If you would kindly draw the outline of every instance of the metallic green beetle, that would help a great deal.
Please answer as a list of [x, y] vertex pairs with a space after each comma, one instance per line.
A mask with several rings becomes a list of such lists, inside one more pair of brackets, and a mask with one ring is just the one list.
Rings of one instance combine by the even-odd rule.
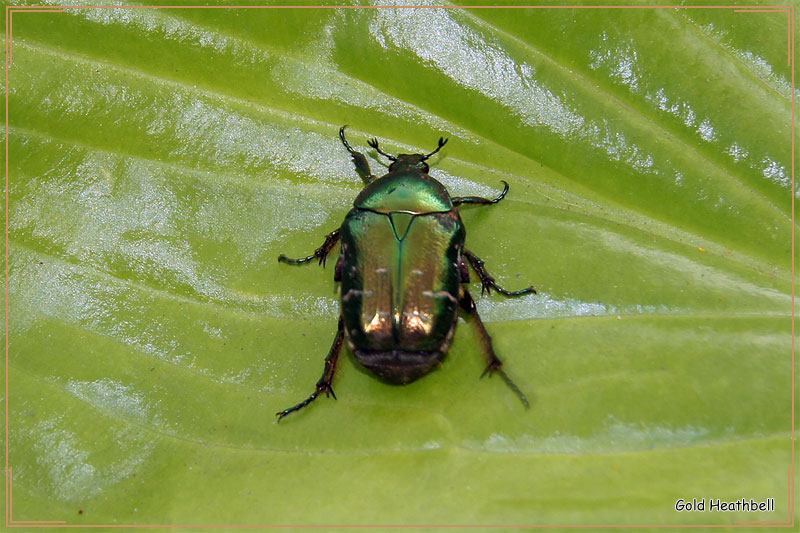
[[339, 132], [342, 143], [350, 153], [357, 172], [367, 185], [358, 196], [340, 228], [330, 233], [312, 256], [292, 260], [281, 254], [278, 261], [300, 265], [316, 259], [323, 266], [332, 248], [341, 240], [341, 252], [335, 267], [335, 281], [341, 282], [341, 308], [337, 335], [326, 359], [324, 371], [313, 393], [305, 400], [276, 414], [279, 419], [310, 404], [322, 393], [334, 396], [332, 382], [341, 348], [345, 339], [359, 363], [384, 380], [396, 384], [409, 383], [428, 373], [440, 364], [450, 346], [455, 330], [459, 307], [475, 322], [488, 363], [485, 372], [498, 373], [527, 407], [527, 399], [502, 370], [502, 364], [494, 352], [490, 338], [477, 312], [475, 302], [463, 284], [469, 282], [467, 260], [479, 276], [483, 292], [493, 289], [507, 297], [537, 292], [531, 287], [513, 292], [501, 288], [487, 271], [482, 260], [464, 247], [465, 231], [456, 206], [464, 204], [495, 204], [504, 198], [508, 190], [508, 183], [497, 198], [451, 197], [443, 185], [429, 175], [426, 160], [440, 150], [447, 141], [440, 137], [437, 149], [428, 154], [399, 154], [396, 158], [380, 150], [377, 139], [370, 140], [369, 145], [392, 162], [386, 175], [380, 178], [372, 175], [366, 157], [352, 148], [345, 138], [343, 125]]

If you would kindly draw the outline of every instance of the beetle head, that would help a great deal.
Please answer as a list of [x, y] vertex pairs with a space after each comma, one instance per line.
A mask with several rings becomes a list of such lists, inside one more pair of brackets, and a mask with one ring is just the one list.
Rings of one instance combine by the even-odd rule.
[[368, 144], [376, 150], [380, 154], [390, 159], [392, 163], [389, 167], [389, 171], [411, 170], [420, 171], [427, 174], [429, 167], [425, 161], [440, 150], [446, 143], [448, 139], [440, 137], [437, 148], [429, 154], [399, 154], [395, 157], [382, 151], [379, 147], [377, 139], [368, 140]]
[[420, 171], [424, 173], [429, 173], [429, 165], [425, 162], [426, 156], [419, 154], [398, 154], [389, 167], [389, 171], [413, 170]]

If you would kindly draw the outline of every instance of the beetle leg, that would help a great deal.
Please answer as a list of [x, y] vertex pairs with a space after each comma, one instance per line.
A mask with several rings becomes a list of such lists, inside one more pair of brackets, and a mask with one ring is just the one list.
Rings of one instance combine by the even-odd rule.
[[496, 355], [493, 349], [491, 339], [477, 311], [476, 305], [470, 294], [465, 287], [461, 286], [459, 303], [462, 308], [475, 323], [480, 338], [484, 353], [489, 362], [481, 377], [487, 374], [497, 373], [507, 385], [519, 398], [525, 407], [529, 408], [530, 405], [525, 395], [502, 369], [502, 362]]
[[495, 278], [490, 275], [486, 269], [483, 261], [470, 251], [465, 249], [463, 253], [478, 275], [482, 284], [481, 295], [485, 292], [489, 292], [493, 289], [502, 294], [509, 296], [518, 296], [530, 293], [536, 294], [536, 290], [532, 286], [518, 291], [507, 291], [495, 283]]
[[452, 197], [451, 199], [454, 206], [465, 204], [480, 204], [484, 205], [495, 204], [501, 201], [506, 195], [509, 189], [507, 182], [500, 180], [504, 185], [504, 189], [500, 195], [493, 199], [489, 199], [475, 196], [461, 197]]
[[467, 266], [465, 262], [461, 259], [456, 265], [459, 273], [460, 283], [470, 283], [469, 271]]
[[341, 253], [339, 258], [335, 266], [334, 281], [336, 282], [340, 282], [342, 278], [342, 271], [344, 263], [345, 254], [344, 245]]
[[338, 324], [338, 331], [329, 353], [325, 359], [325, 365], [323, 374], [317, 383], [315, 390], [308, 398], [292, 407], [276, 413], [279, 421], [288, 414], [300, 410], [316, 400], [320, 393], [324, 393], [328, 396], [332, 396], [336, 400], [336, 396], [332, 388], [332, 382], [336, 368], [337, 361], [343, 344], [344, 332], [343, 320], [340, 316]]
[[370, 183], [378, 178], [372, 174], [366, 158], [363, 154], [354, 150], [345, 138], [344, 130], [347, 126], [343, 126], [340, 128], [339, 135], [341, 140], [345, 147], [350, 153], [352, 157], [352, 160], [356, 168], [356, 171], [365, 183]]
[[316, 249], [313, 254], [307, 257], [298, 259], [293, 259], [289, 258], [283, 254], [279, 255], [278, 261], [290, 264], [303, 264], [317, 258], [320, 265], [325, 266], [327, 256], [338, 241], [340, 237], [340, 230], [335, 230], [326, 236], [323, 245]]

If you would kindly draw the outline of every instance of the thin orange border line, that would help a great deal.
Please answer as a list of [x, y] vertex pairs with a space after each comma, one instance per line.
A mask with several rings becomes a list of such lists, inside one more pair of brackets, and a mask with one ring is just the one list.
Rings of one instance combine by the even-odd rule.
[[745, 527], [752, 528], [787, 528], [793, 526], [789, 524], [749, 524], [745, 525], [717, 524], [697, 524], [675, 525], [651, 524], [632, 524], [628, 525], [608, 524], [539, 525], [523, 524], [488, 524], [484, 525], [464, 524], [383, 524], [376, 525], [368, 524], [223, 524], [210, 525], [190, 524], [90, 524], [86, 525], [76, 524], [46, 524], [38, 523], [34, 526], [17, 522], [8, 527], [57, 527], [72, 528], [85, 527], [89, 528], [96, 527], [121, 528], [216, 528], [220, 527], [231, 528], [365, 528], [407, 528], [446, 528], [450, 529], [501, 528], [524, 528], [529, 529], [538, 528], [542, 529], [563, 528], [584, 528], [589, 527], [601, 529], [610, 528], [691, 528], [725, 528], [740, 529]]
[[493, 528], [612, 528], [731, 528], [736, 529], [745, 527], [752, 528], [778, 528], [791, 527], [790, 524], [777, 525], [761, 524], [736, 525], [704, 524], [682, 525], [641, 524], [621, 525], [593, 524], [579, 525], [540, 525], [518, 524], [492, 524], [482, 525], [460, 524], [454, 525], [432, 524], [381, 524], [377, 525], [363, 524], [337, 524], [333, 525], [319, 524], [258, 524], [250, 525], [228, 524], [203, 525], [193, 524], [156, 524], [104, 525], [92, 524], [88, 525], [72, 524], [38, 524], [34, 526], [17, 523], [8, 527], [36, 527], [45, 528], [49, 527], [70, 528], [329, 528], [408, 528], [456, 528], [460, 529]]
[[[8, 212], [9, 200], [9, 118], [8, 95], [9, 84], [8, 77], [10, 50], [10, 35], [6, 31], [5, 80], [5, 173], [5, 254], [4, 276], [5, 282], [4, 292], [5, 328], [5, 337], [4, 341], [5, 349], [5, 467], [6, 479], [6, 506], [5, 510], [6, 526], [10, 521], [9, 513], [11, 504], [10, 491], [9, 443], [9, 412], [8, 408], [9, 394], [9, 356], [9, 343], [8, 334], [9, 330], [8, 315], [8, 282], [9, 266], [8, 236], [9, 218]], [[9, 9], [6, 5], [5, 16], [6, 28], [9, 28]]]
[[[66, 12], [66, 9], [41, 9], [37, 5], [35, 9], [19, 9], [15, 6], [7, 6], [11, 9], [7, 10], [9, 14], [8, 19], [8, 39], [9, 43], [13, 43], [13, 16], [15, 12], [34, 12], [32, 13], [41, 12]], [[9, 45], [8, 58], [9, 56], [8, 63], [9, 67], [13, 65], [13, 46]]]
[[794, 357], [795, 353], [794, 346], [794, 311], [795, 283], [794, 279], [795, 273], [795, 266], [794, 259], [795, 249], [794, 245], [795, 233], [794, 226], [795, 174], [794, 158], [795, 140], [795, 131], [794, 108], [795, 100], [794, 77], [794, 39], [794, 6], [792, 6], [792, 50], [790, 63], [792, 75], [792, 474], [790, 479], [792, 490], [792, 509], [791, 518], [792, 526], [794, 526], [794, 487], [795, 465], [794, 461], [795, 453], [795, 426], [794, 422], [795, 416], [794, 406], [795, 400], [795, 374]]
[[766, 8], [762, 9], [756, 8], [752, 8], [734, 9], [734, 12], [739, 13], [785, 13], [787, 16], [787, 66], [791, 66], [792, 62], [792, 46], [793, 24], [793, 16], [792, 18], [793, 7], [789, 8]]
[[791, 191], [792, 195], [791, 216], [791, 297], [792, 335], [791, 358], [791, 463], [788, 473], [788, 521], [734, 522], [730, 524], [688, 524], [680, 525], [638, 524], [619, 525], [593, 524], [553, 525], [496, 524], [484, 525], [449, 525], [425, 524], [413, 525], [387, 524], [378, 526], [362, 524], [326, 525], [240, 525], [234, 524], [200, 525], [196, 524], [148, 525], [137, 524], [125, 525], [93, 525], [71, 524], [61, 521], [14, 521], [12, 517], [13, 501], [12, 495], [13, 485], [8, 448], [9, 418], [8, 400], [9, 394], [8, 278], [9, 274], [8, 224], [9, 220], [9, 87], [8, 72], [11, 65], [13, 11], [42, 12], [64, 12], [68, 9], [317, 9], [396, 9], [400, 8], [425, 9], [732, 9], [736, 12], [758, 12], [763, 13], [786, 12], [789, 19], [787, 26], [789, 57], [788, 65], [792, 67], [794, 52], [794, 6], [774, 6], [767, 8], [760, 6], [543, 6], [418, 6], [411, 5], [393, 6], [185, 6], [12, 6], [6, 5], [6, 34], [5, 155], [5, 222], [5, 327], [6, 375], [5, 384], [6, 400], [5, 404], [6, 429], [6, 527], [113, 527], [117, 528], [138, 527], [144, 528], [167, 527], [179, 528], [196, 527], [231, 527], [242, 528], [265, 527], [384, 527], [389, 528], [412, 527], [471, 528], [481, 527], [560, 528], [582, 528], [586, 527], [605, 528], [615, 527], [624, 528], [644, 527], [653, 528], [679, 527], [684, 528], [705, 527], [709, 528], [732, 527], [794, 527], [794, 515], [795, 421], [795, 355], [794, 328], [795, 306], [794, 256], [795, 246], [795, 211], [794, 200], [795, 178], [795, 157], [794, 153], [795, 135], [795, 72], [791, 69], [792, 87], [791, 110]]
[[37, 525], [40, 524], [66, 524], [66, 521], [15, 521], [13, 518], [13, 473], [9, 467], [9, 480], [8, 484], [9, 488], [9, 496], [11, 505], [8, 510], [9, 519], [7, 522], [7, 526], [11, 526], [15, 524]]
[[[736, 9], [743, 10], [764, 8], [763, 6], [719, 5], [690, 6], [684, 5], [670, 5], [652, 6], [640, 5], [588, 6], [542, 5], [422, 5], [373, 6], [317, 5], [235, 5], [219, 6], [193, 5], [177, 6], [155, 5], [55, 5], [53, 6], [8, 6], [18, 10], [41, 9], [45, 10], [58, 9], [402, 9], [406, 8], [411, 9]], [[791, 5], [784, 6], [769, 6], [775, 9], [793, 9]]]
[[772, 524], [793, 525], [793, 519], [792, 512], [793, 506], [792, 494], [793, 486], [793, 475], [792, 477], [793, 469], [793, 465], [788, 468], [787, 502], [791, 504], [791, 505], [787, 511], [787, 520], [781, 521], [734, 521], [733, 524], [746, 524], [750, 525], [757, 524]]

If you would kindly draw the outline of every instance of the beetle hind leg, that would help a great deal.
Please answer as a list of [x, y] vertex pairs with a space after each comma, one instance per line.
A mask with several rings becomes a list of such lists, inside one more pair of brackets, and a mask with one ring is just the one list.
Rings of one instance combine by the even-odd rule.
[[326, 262], [327, 257], [331, 250], [339, 240], [340, 236], [340, 230], [335, 230], [326, 236], [323, 245], [316, 249], [313, 254], [307, 257], [298, 259], [293, 259], [289, 258], [283, 254], [279, 254], [278, 261], [290, 264], [301, 264], [309, 262], [314, 259], [318, 259], [320, 265], [324, 266]]
[[332, 396], [336, 400], [336, 396], [332, 388], [332, 381], [335, 373], [337, 361], [342, 348], [344, 336], [344, 328], [341, 316], [338, 323], [338, 331], [329, 353], [325, 359], [325, 365], [323, 373], [316, 385], [315, 391], [305, 400], [285, 410], [276, 413], [279, 422], [284, 417], [307, 406], [315, 400], [316, 400], [320, 393], [324, 393], [328, 396]]
[[530, 407], [529, 401], [525, 395], [504, 371], [502, 368], [503, 363], [495, 354], [490, 337], [477, 311], [476, 304], [467, 289], [463, 285], [460, 289], [460, 296], [459, 303], [462, 308], [475, 323], [488, 364], [481, 377], [487, 374], [498, 374], [505, 383], [520, 400], [526, 409]]
[[370, 183], [378, 178], [372, 174], [366, 157], [361, 153], [354, 150], [346, 139], [344, 132], [346, 125], [340, 128], [339, 133], [340, 138], [343, 144], [350, 154], [351, 154], [352, 160], [356, 168], [356, 171], [365, 183]]
[[480, 278], [481, 284], [481, 295], [485, 292], [489, 292], [493, 289], [499, 293], [508, 296], [519, 296], [531, 293], [536, 294], [536, 290], [532, 286], [516, 291], [509, 291], [501, 287], [496, 283], [495, 278], [489, 274], [485, 267], [485, 263], [473, 253], [465, 249], [463, 253]]

